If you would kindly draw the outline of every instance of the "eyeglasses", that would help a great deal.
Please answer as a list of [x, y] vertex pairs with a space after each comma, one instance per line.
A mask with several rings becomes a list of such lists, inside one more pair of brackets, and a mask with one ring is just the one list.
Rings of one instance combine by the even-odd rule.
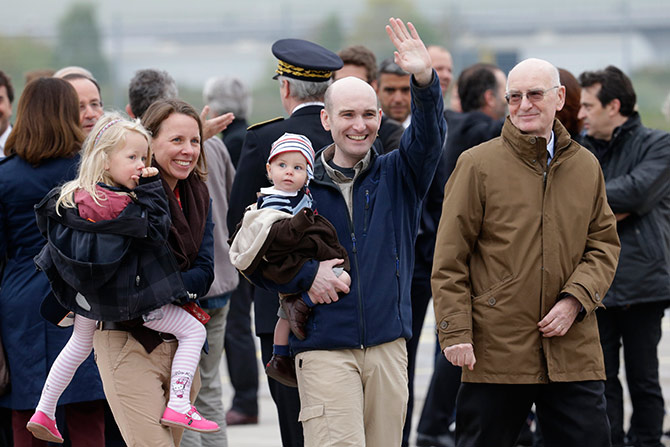
[[79, 108], [81, 113], [89, 107], [94, 111], [99, 111], [103, 109], [103, 104], [97, 101], [93, 101], [87, 104], [83, 103], [80, 103]]
[[547, 92], [560, 87], [559, 85], [552, 87], [545, 90], [539, 89], [531, 90], [525, 93], [519, 92], [507, 92], [505, 96], [506, 101], [510, 105], [517, 105], [521, 103], [525, 94], [525, 97], [532, 103], [536, 103], [542, 101]]

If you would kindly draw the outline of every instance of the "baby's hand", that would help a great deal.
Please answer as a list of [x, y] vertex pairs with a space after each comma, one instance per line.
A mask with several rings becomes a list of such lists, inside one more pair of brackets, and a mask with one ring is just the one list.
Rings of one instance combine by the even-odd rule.
[[351, 278], [349, 274], [345, 271], [343, 271], [343, 272], [339, 277], [339, 279], [345, 283], [346, 285], [350, 287], [351, 285]]
[[141, 177], [150, 177], [154, 176], [158, 174], [158, 169], [154, 167], [146, 167], [144, 168], [143, 168], [141, 173]]
[[[341, 267], [333, 267], [333, 271], [338, 278], [339, 279], [347, 285], [348, 287], [351, 286], [351, 278], [349, 274]], [[335, 289], [339, 292], [342, 292], [342, 290], [339, 290]]]

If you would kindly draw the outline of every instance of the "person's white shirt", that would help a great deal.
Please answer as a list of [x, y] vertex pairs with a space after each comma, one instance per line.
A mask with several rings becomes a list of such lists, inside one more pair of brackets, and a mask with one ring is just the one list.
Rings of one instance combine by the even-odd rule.
[[0, 134], [0, 159], [4, 158], [5, 157], [4, 150], [5, 145], [9, 135], [12, 129], [12, 125], [8, 125], [7, 129], [5, 131], [1, 136]]
[[548, 164], [553, 159], [554, 155], [554, 133], [552, 129], [550, 140], [547, 145], [547, 150], [549, 154], [548, 157]]
[[303, 108], [310, 106], [319, 106], [324, 107], [325, 104], [323, 102], [315, 101], [309, 101], [311, 102], [306, 102], [299, 104], [296, 106], [294, 108], [291, 112], [291, 115], [300, 109]]

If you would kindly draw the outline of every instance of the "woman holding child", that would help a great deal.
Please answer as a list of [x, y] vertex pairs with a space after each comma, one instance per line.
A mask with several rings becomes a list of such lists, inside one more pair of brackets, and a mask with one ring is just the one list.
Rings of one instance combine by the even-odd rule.
[[[206, 175], [206, 164], [201, 148], [202, 129], [198, 113], [188, 104], [179, 100], [161, 100], [150, 106], [143, 116], [142, 124], [152, 135], [153, 166], [159, 170], [163, 187], [168, 198], [171, 220], [168, 244], [178, 264], [185, 287], [190, 294], [205, 296], [213, 280], [213, 228], [209, 195], [204, 182]], [[159, 333], [141, 326], [129, 330], [121, 325], [103, 323], [94, 336], [96, 358], [110, 406], [125, 441], [130, 446], [178, 446], [183, 432], [183, 428], [163, 426], [160, 421], [171, 392], [177, 392], [178, 384], [171, 383], [171, 366], [177, 347], [176, 341], [166, 334]], [[201, 386], [196, 372], [191, 389], [191, 402]]]

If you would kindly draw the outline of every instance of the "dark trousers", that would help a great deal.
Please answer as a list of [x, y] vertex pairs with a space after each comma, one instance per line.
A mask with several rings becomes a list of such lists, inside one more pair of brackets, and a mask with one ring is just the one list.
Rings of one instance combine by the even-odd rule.
[[[73, 447], [97, 447], [105, 445], [104, 434], [105, 430], [104, 417], [104, 400], [68, 404], [58, 407], [56, 415], [57, 424], [66, 441], [65, 445], [69, 445]], [[14, 447], [46, 447], [49, 443], [37, 439], [25, 428], [35, 410], [12, 410], [12, 423], [14, 443]], [[65, 424], [62, 423], [62, 413], [64, 409]]]
[[447, 433], [449, 426], [453, 421], [456, 399], [460, 384], [461, 374], [461, 368], [453, 365], [445, 358], [438, 343], [436, 349], [435, 361], [433, 374], [430, 381], [421, 415], [417, 429], [418, 433], [431, 436], [439, 436]]
[[105, 441], [105, 447], [126, 447], [125, 442], [115, 421], [112, 412], [106, 400], [104, 406]]
[[405, 422], [403, 433], [402, 447], [408, 447], [411, 429], [414, 401], [414, 379], [417, 351], [423, 325], [428, 305], [430, 301], [432, 292], [431, 293], [430, 281], [428, 277], [424, 280], [417, 280], [413, 279], [411, 290], [412, 318], [412, 338], [407, 341], [408, 367], [408, 377], [409, 397]]
[[234, 390], [234, 394], [231, 408], [236, 411], [249, 416], [258, 416], [258, 369], [255, 344], [251, 328], [251, 318], [250, 314], [253, 298], [253, 286], [241, 276], [238, 288], [232, 293], [227, 321], [224, 346], [227, 365], [231, 384]]
[[661, 323], [666, 303], [650, 303], [597, 310], [597, 316], [607, 376], [606, 387], [607, 410], [610, 421], [613, 446], [622, 446], [624, 441], [623, 400], [623, 390], [618, 376], [620, 363], [620, 350], [623, 343], [623, 350], [627, 384], [630, 394], [633, 410], [631, 421], [631, 429], [636, 439], [635, 446], [654, 447], [662, 446], [661, 441], [664, 413], [664, 402], [659, 381], [659, 365], [657, 353], [657, 347], [662, 335]]
[[[287, 387], [268, 377], [268, 384], [271, 395], [277, 407], [281, 435], [283, 447], [302, 447], [304, 443], [303, 433], [301, 424], [298, 420], [300, 409], [300, 401], [297, 388]], [[259, 336], [261, 343], [261, 351], [263, 364], [267, 364], [272, 355], [273, 338], [273, 334], [261, 334]]]
[[605, 385], [599, 381], [518, 385], [500, 384], [462, 383], [457, 398], [456, 431], [456, 447], [513, 447], [516, 441], [533, 403], [535, 402], [538, 420], [542, 428], [545, 445], [549, 447], [610, 447], [610, 429], [607, 416], [604, 393]]
[[0, 408], [0, 447], [13, 447], [12, 424], [12, 410], [5, 408]]

